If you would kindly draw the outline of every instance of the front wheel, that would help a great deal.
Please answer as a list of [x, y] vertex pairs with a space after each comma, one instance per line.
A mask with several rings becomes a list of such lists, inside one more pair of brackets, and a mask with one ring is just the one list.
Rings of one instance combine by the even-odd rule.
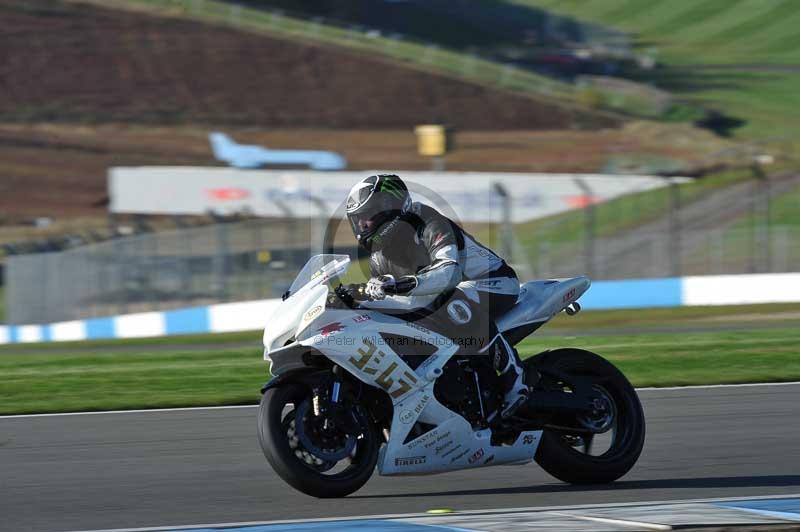
[[[560, 480], [578, 484], [611, 482], [625, 475], [635, 464], [643, 448], [645, 436], [645, 422], [642, 407], [635, 390], [623, 374], [607, 360], [591, 352], [577, 349], [559, 349], [538, 355], [525, 362], [533, 368], [550, 369], [558, 373], [590, 379], [593, 392], [594, 409], [590, 412], [574, 421], [570, 425], [581, 426], [584, 430], [570, 430], [566, 427], [545, 429], [535, 459], [543, 469]], [[537, 387], [570, 391], [565, 383], [542, 372], [543, 376]], [[530, 396], [535, 403], [535, 389]]]
[[351, 408], [347, 423], [331, 423], [331, 419], [321, 416], [315, 416], [312, 407], [312, 392], [306, 387], [292, 382], [278, 387], [269, 389], [263, 394], [259, 409], [258, 434], [263, 453], [277, 474], [286, 482], [303, 493], [320, 498], [344, 497], [356, 491], [364, 485], [372, 475], [377, 462], [380, 443], [377, 429], [358, 408]]

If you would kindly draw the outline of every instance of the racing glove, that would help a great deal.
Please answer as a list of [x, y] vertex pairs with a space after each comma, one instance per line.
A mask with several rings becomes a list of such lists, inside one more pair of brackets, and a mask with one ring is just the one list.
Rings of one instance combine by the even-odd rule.
[[380, 276], [371, 278], [366, 285], [364, 290], [367, 296], [374, 300], [381, 300], [385, 298], [387, 294], [394, 295], [398, 295], [405, 294], [414, 289], [417, 285], [417, 279], [413, 276], [404, 276], [397, 279], [391, 275], [382, 275]]
[[391, 275], [381, 275], [381, 276], [370, 278], [366, 285], [365, 290], [366, 295], [375, 300], [381, 300], [385, 298], [387, 291], [392, 292], [395, 285], [395, 278]]

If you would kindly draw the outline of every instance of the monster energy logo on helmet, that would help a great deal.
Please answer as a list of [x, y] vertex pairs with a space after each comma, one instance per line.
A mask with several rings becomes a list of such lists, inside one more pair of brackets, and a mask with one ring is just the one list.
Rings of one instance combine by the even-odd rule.
[[394, 175], [380, 175], [376, 190], [380, 192], [384, 192], [389, 194], [402, 201], [404, 198], [407, 192], [405, 185], [400, 182], [398, 177]]
[[396, 226], [388, 223], [403, 215], [411, 206], [411, 199], [406, 185], [398, 176], [391, 174], [371, 175], [358, 183], [351, 190], [346, 205], [346, 212], [355, 236], [360, 243], [368, 248], [372, 239], [381, 240], [385, 237], [388, 229], [385, 225]]

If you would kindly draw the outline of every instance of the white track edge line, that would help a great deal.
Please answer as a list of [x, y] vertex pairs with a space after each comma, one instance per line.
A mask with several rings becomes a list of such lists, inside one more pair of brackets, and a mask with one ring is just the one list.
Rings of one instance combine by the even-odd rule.
[[[51, 413], [9, 415], [0, 415], [0, 419], [7, 419], [41, 417], [69, 416], [90, 415], [115, 414], [152, 413], [211, 410], [255, 408], [259, 405], [229, 405], [225, 406], [212, 406], [144, 409], [97, 411], [81, 412]], [[733, 388], [744, 387], [774, 387], [800, 385], [800, 381], [791, 381], [789, 382], [755, 383], [700, 385], [677, 386], [669, 387], [648, 387], [636, 388], [636, 390], [641, 392], [660, 391], [674, 391], [700, 389]]]
[[761, 509], [731, 506], [722, 506], [722, 508], [731, 509], [750, 513], [766, 517], [770, 517], [795, 522], [800, 521], [800, 515], [788, 512], [776, 511]]
[[[527, 507], [473, 510], [457, 511], [447, 515], [482, 515], [536, 512], [552, 512], [574, 510], [587, 510], [605, 508], [659, 506], [680, 505], [694, 503], [711, 503], [796, 498], [800, 498], [800, 493], [765, 496], [742, 496], [723, 498], [686, 499], [643, 501], [627, 503], [606, 503], [563, 506]], [[167, 526], [159, 526], [136, 528], [81, 530], [70, 532], [153, 532], [179, 530], [187, 530], [209, 528], [226, 528], [301, 523], [311, 523], [374, 519], [408, 519], [431, 518], [433, 514], [423, 513], [413, 514], [385, 514], [339, 517], [240, 522]]]
[[728, 388], [745, 387], [767, 387], [784, 386], [799, 385], [800, 381], [785, 381], [780, 382], [750, 383], [724, 384], [700, 385], [673, 386], [667, 387], [644, 387], [636, 388], [637, 391], [667, 391], [680, 390], [703, 389]]
[[660, 531], [667, 530], [673, 530], [673, 526], [660, 524], [620, 519], [578, 515], [559, 512], [544, 512], [554, 515], [575, 519], [607, 524], [617, 525], [635, 528], [639, 530], [656, 530]]
[[30, 418], [35, 417], [77, 416], [88, 415], [121, 414], [148, 413], [176, 412], [187, 411], [214, 410], [255, 408], [259, 405], [226, 405], [224, 406], [212, 406], [190, 407], [140, 409], [75, 412], [50, 413], [32, 414], [6, 415], [0, 415], [0, 419]]

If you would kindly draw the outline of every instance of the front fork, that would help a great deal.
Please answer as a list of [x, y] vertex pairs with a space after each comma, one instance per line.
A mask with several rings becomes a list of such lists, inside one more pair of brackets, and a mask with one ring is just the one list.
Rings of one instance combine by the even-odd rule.
[[[319, 417], [324, 416], [323, 429], [333, 429], [334, 418], [347, 419], [347, 416], [341, 416], [343, 407], [340, 403], [341, 396], [342, 376], [342, 369], [338, 366], [334, 366], [332, 370], [332, 379], [328, 382], [320, 383], [313, 387], [312, 405], [314, 417]], [[329, 413], [333, 415], [326, 415]]]

